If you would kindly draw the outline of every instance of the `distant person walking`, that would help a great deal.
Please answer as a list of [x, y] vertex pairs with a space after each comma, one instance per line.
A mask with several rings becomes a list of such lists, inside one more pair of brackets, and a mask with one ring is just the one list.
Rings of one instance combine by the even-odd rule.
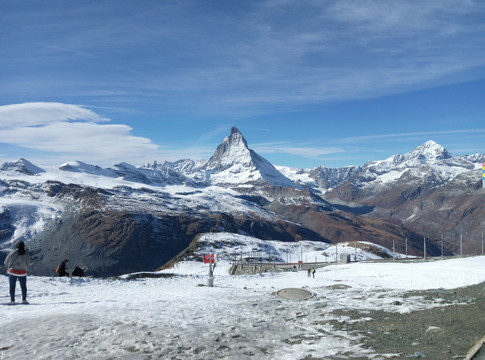
[[23, 241], [19, 241], [16, 245], [16, 249], [12, 250], [7, 256], [4, 263], [8, 270], [9, 282], [9, 287], [11, 301], [8, 305], [15, 305], [15, 293], [17, 279], [19, 281], [21, 289], [22, 295], [22, 304], [30, 304], [27, 300], [27, 267], [33, 263], [32, 259], [26, 249]]
[[311, 269], [309, 268], [307, 272], [307, 276], [310, 277], [311, 277]]
[[56, 273], [57, 273], [59, 277], [64, 277], [69, 276], [69, 275], [66, 270], [68, 260], [66, 259], [62, 261], [58, 267], [57, 266]]
[[315, 268], [311, 268], [313, 269], [311, 270], [313, 278], [315, 278], [315, 272], [316, 272]]

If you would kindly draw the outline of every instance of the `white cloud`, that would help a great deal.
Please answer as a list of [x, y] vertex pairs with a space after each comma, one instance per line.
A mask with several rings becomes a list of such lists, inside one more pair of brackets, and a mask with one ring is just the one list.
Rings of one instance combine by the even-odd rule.
[[17, 128], [23, 126], [43, 126], [47, 124], [54, 123], [72, 121], [90, 121], [99, 122], [108, 121], [110, 120], [102, 117], [90, 110], [78, 105], [65, 104], [52, 102], [47, 103], [43, 102], [37, 102], [33, 103], [26, 103], [0, 106], [0, 130], [12, 128]]
[[105, 124], [109, 120], [82, 106], [58, 103], [27, 103], [14, 105], [0, 106], [0, 142], [20, 147], [49, 152], [63, 156], [67, 154], [76, 159], [87, 159], [101, 163], [150, 158], [156, 158], [159, 147], [151, 142], [148, 138], [132, 136], [132, 127], [119, 124]]

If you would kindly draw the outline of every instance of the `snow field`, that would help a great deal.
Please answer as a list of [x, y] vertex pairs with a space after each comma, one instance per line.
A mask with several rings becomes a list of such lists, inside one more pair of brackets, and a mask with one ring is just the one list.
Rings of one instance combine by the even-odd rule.
[[[355, 263], [343, 265], [331, 265], [317, 270], [316, 278], [309, 278], [305, 272], [268, 273], [260, 275], [229, 276], [227, 271], [231, 263], [221, 261], [214, 270], [214, 287], [206, 287], [208, 265], [194, 262], [181, 263], [178, 267], [164, 271], [175, 275], [168, 278], [124, 280], [50, 278], [30, 276], [28, 282], [30, 305], [0, 306], [2, 336], [0, 342], [2, 360], [15, 359], [203, 359], [214, 358], [239, 359], [300, 359], [311, 354], [315, 357], [336, 356], [365, 356], [371, 359], [380, 359], [370, 349], [363, 349], [355, 335], [333, 331], [331, 321], [350, 321], [340, 310], [357, 310], [362, 312], [362, 320], [366, 319], [366, 311], [376, 309], [404, 313], [419, 309], [441, 306], [440, 299], [425, 300], [419, 297], [402, 297], [406, 291], [442, 288], [448, 289], [485, 282], [485, 256], [424, 262], [396, 263]], [[307, 288], [316, 294], [311, 300], [293, 301], [279, 298], [273, 294], [281, 288]], [[5, 278], [0, 284], [0, 302], [8, 302], [8, 282]], [[17, 288], [17, 301], [21, 294]]]

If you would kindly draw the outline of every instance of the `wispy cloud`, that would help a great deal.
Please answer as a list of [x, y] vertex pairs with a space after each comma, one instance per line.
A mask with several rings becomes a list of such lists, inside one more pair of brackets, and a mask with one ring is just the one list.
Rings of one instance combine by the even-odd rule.
[[[39, 34], [38, 41], [28, 48], [32, 56], [23, 56], [33, 69], [44, 64], [49, 68], [60, 66], [75, 78], [77, 86], [61, 77], [52, 78], [58, 85], [51, 90], [58, 95], [67, 89], [80, 95], [94, 97], [101, 92], [114, 101], [122, 95], [126, 101], [136, 102], [142, 99], [154, 99], [186, 111], [199, 112], [256, 114], [311, 103], [367, 98], [455, 82], [459, 80], [484, 77], [485, 51], [481, 40], [485, 34], [485, 24], [481, 20], [485, 13], [485, 6], [479, 1], [458, 2], [445, 0], [420, 2], [352, 1], [270, 1], [241, 3], [234, 7], [215, 7], [213, 3], [181, 2], [170, 4], [145, 4], [126, 3], [113, 16], [111, 8], [97, 4], [78, 8], [42, 9], [43, 17], [55, 19], [56, 26], [46, 28], [34, 11], [25, 21], [35, 17], [29, 33]], [[0, 53], [5, 63], [12, 65], [17, 61], [10, 53]], [[97, 76], [87, 76], [92, 71]]]
[[264, 143], [254, 144], [253, 148], [257, 152], [261, 154], [281, 154], [296, 155], [303, 158], [320, 160], [326, 156], [332, 154], [342, 153], [344, 151], [342, 147], [318, 147], [299, 144], [300, 145], [293, 144], [289, 142], [275, 142], [271, 143]]
[[459, 129], [457, 130], [445, 130], [414, 132], [395, 133], [360, 136], [347, 137], [336, 139], [336, 143], [345, 143], [349, 144], [364, 143], [373, 142], [377, 140], [389, 140], [393, 141], [397, 139], [405, 139], [419, 137], [425, 137], [432, 138], [436, 136], [448, 135], [452, 136], [468, 134], [478, 134], [485, 133], [485, 129]]

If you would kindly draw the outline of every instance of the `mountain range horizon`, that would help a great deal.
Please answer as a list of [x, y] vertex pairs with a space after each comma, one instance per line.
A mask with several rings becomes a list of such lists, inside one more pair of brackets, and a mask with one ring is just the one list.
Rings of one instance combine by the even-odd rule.
[[[394, 155], [382, 160], [369, 161], [363, 166], [348, 166], [340, 168], [319, 167], [311, 169], [293, 168], [274, 165], [251, 149], [243, 135], [236, 127], [232, 127], [229, 135], [225, 137], [209, 160], [199, 161], [184, 159], [173, 162], [155, 162], [138, 167], [121, 162], [108, 169], [75, 161], [52, 167], [38, 166], [24, 159], [0, 164], [0, 250], [5, 251], [14, 241], [25, 240], [39, 259], [35, 271], [46, 274], [60, 258], [77, 258], [95, 274], [101, 276], [157, 269], [187, 249], [201, 234], [209, 232], [228, 232], [242, 234], [264, 240], [295, 242], [307, 240], [334, 243], [357, 241], [368, 242], [416, 255], [454, 254], [479, 251], [478, 237], [485, 231], [485, 190], [482, 186], [481, 169], [485, 154], [452, 156], [444, 147], [431, 140], [404, 154]], [[468, 240], [462, 245], [456, 241], [463, 233]], [[143, 265], [135, 254], [145, 254]], [[428, 244], [423, 244], [423, 238], [430, 239]]]
[[[441, 160], [451, 158], [453, 157], [444, 146], [431, 139], [430, 139], [417, 146], [413, 149], [404, 154], [392, 154], [384, 160], [391, 159], [398, 158], [401, 156], [408, 157], [418, 157], [423, 155], [428, 159]], [[224, 151], [224, 143], [233, 136], [240, 137], [242, 145], [254, 154], [263, 159], [265, 159], [249, 148], [248, 144], [241, 131], [236, 126], [232, 126], [230, 132], [217, 148], [213, 156], [207, 160], [197, 160], [198, 163], [209, 163], [214, 162], [218, 152]], [[364, 167], [368, 162], [383, 161], [383, 160], [373, 160], [369, 159], [364, 165], [360, 166], [351, 164], [339, 167], [330, 167], [323, 164], [312, 168], [297, 167], [293, 167], [281, 165], [272, 165], [284, 168], [305, 169], [327, 168], [331, 169], [335, 169], [351, 167]], [[126, 164], [137, 167], [151, 167], [166, 163], [176, 163], [180, 161], [191, 160], [182, 158], [175, 161], [167, 161], [155, 160], [151, 163], [145, 163], [141, 165], [134, 165], [123, 162], [112, 165], [115, 166], [122, 164]], [[90, 165], [101, 168], [95, 164], [90, 164], [84, 161], [73, 159], [73, 160], [57, 165], [61, 168], [65, 166], [69, 167], [70, 164], [75, 163], [86, 165]], [[33, 165], [37, 166], [22, 156], [13, 161], [7, 161], [3, 164], [15, 162], [19, 160], [26, 160]], [[478, 158], [484, 154], [482, 153], [475, 153], [477, 154], [461, 155], [456, 155], [461, 157], [473, 155]], [[205, 164], [204, 167], [210, 169], [211, 165]]]

